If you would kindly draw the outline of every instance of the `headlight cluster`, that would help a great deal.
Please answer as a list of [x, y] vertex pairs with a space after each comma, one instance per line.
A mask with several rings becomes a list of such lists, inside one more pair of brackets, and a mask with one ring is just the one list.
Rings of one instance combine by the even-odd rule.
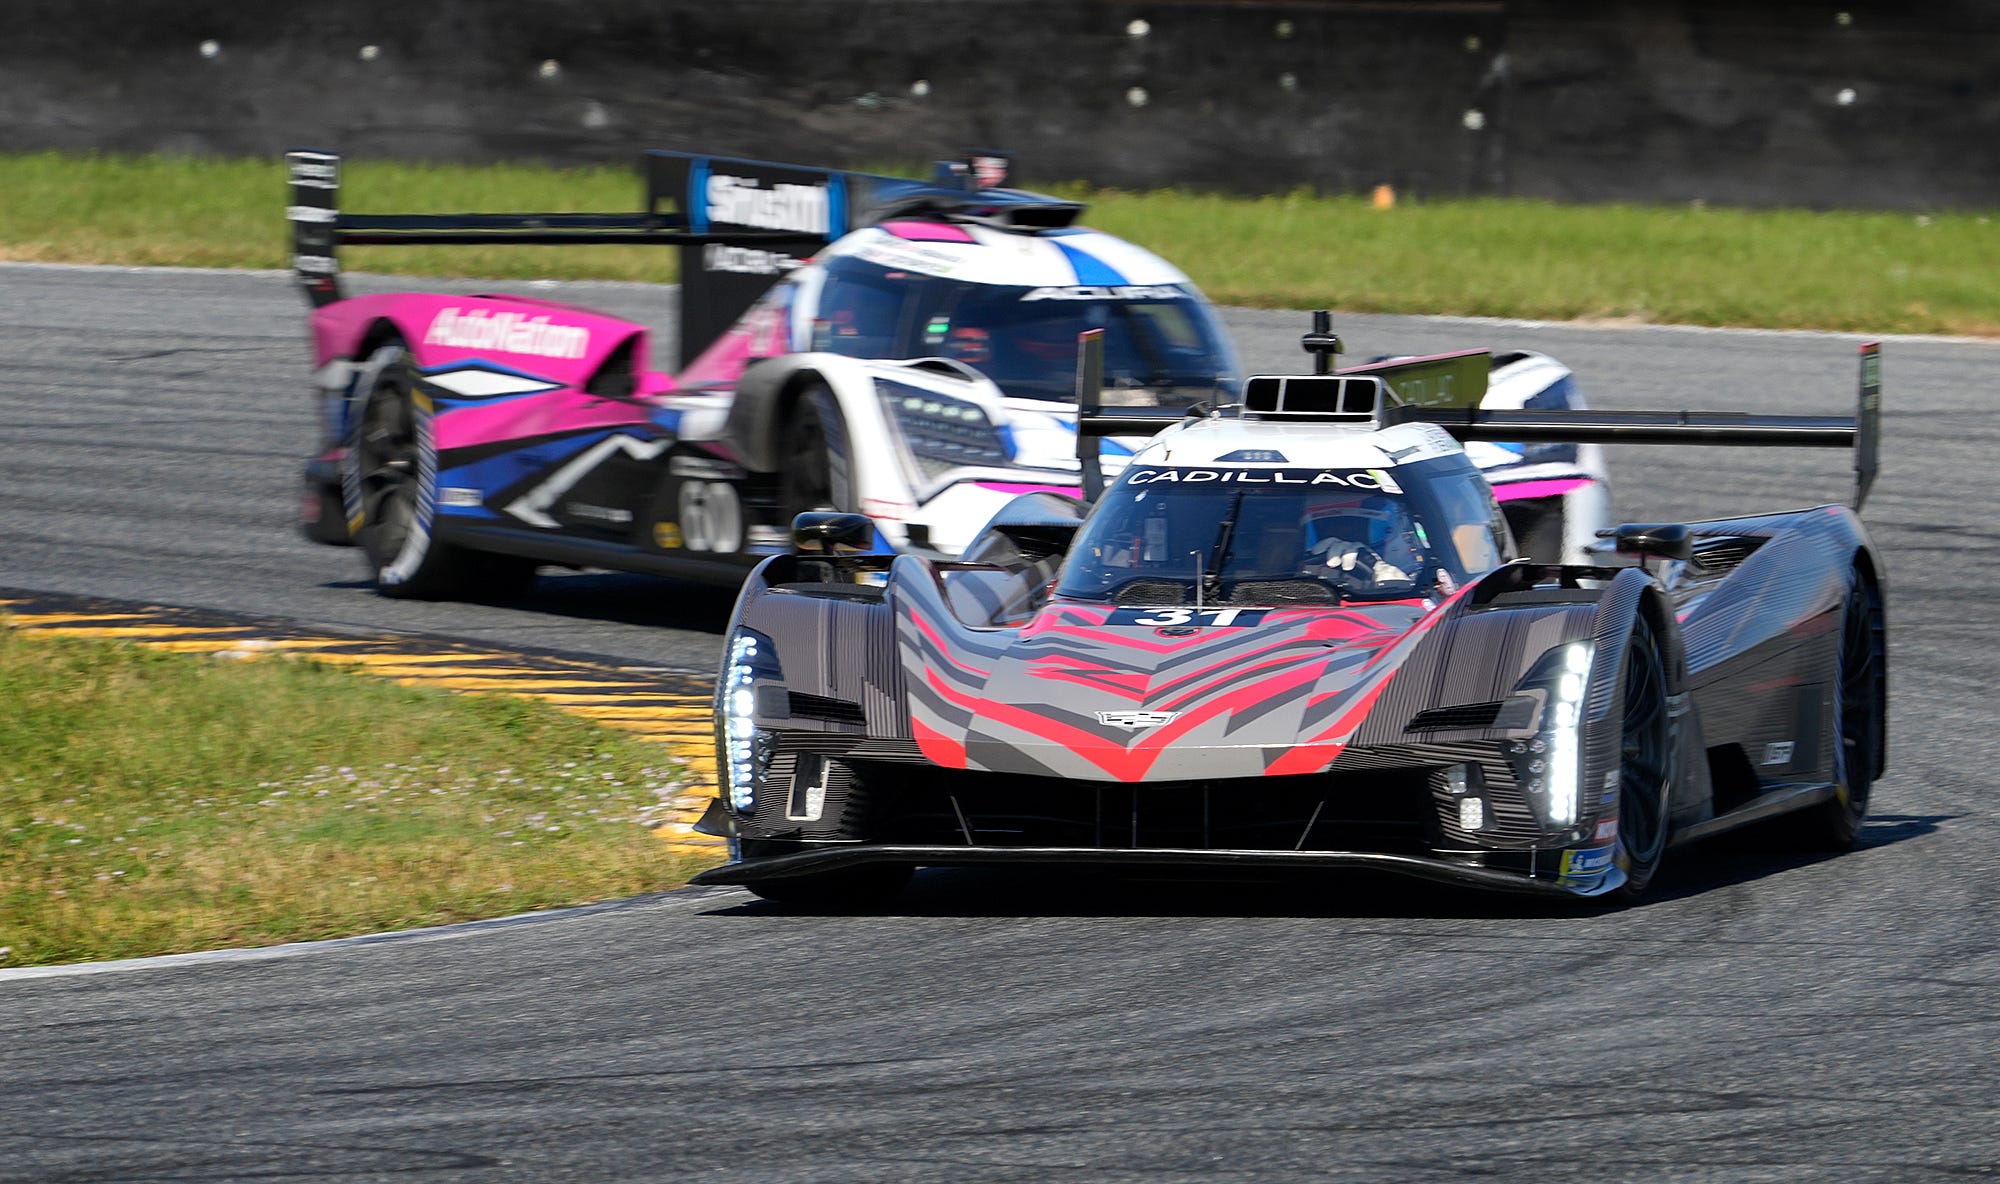
[[1009, 458], [1002, 439], [983, 408], [975, 404], [903, 384], [879, 380], [876, 386], [911, 454], [925, 477], [936, 477], [959, 467], [1006, 464]]
[[725, 790], [730, 808], [747, 815], [754, 810], [756, 789], [769, 763], [774, 742], [771, 734], [755, 726], [756, 683], [760, 678], [782, 683], [782, 674], [771, 639], [753, 630], [739, 628], [731, 634], [716, 699], [716, 722]]
[[1583, 714], [1595, 646], [1588, 642], [1572, 642], [1549, 651], [1522, 681], [1517, 691], [1541, 698], [1540, 722], [1534, 738], [1509, 742], [1506, 753], [1526, 799], [1547, 830], [1562, 830], [1577, 824], [1581, 802]]

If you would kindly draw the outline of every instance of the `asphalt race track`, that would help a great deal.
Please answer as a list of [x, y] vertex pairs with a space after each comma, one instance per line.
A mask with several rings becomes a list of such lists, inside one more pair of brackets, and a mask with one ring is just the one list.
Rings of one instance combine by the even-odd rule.
[[[1891, 560], [1892, 758], [1859, 851], [1827, 860], [1778, 853], [1765, 841], [1674, 852], [1649, 904], [1620, 914], [1572, 911], [1373, 879], [1184, 885], [954, 873], [923, 876], [897, 912], [859, 917], [786, 916], [731, 890], [690, 891], [539, 918], [395, 938], [60, 974], [0, 971], [0, 1181], [1041, 1181], [1384, 1180], [1911, 1181], [2000, 1175], [2000, 853], [1991, 688], [2000, 684], [2000, 499], [1993, 484], [2000, 345], [1897, 339], [1884, 346], [1885, 458], [1867, 518]], [[310, 440], [303, 306], [281, 276], [0, 266], [0, 585], [285, 615], [324, 628], [415, 631], [691, 670], [712, 668], [730, 597], [635, 577], [563, 574], [519, 607], [403, 604], [367, 592], [354, 553], [307, 544], [293, 528], [297, 459]], [[1853, 399], [1855, 338], [1342, 316], [1353, 357], [1479, 345], [1539, 347], [1570, 362], [1599, 406], [1847, 412]], [[1628, 518], [1689, 518], [1845, 499], [1845, 453], [1627, 448], [1612, 457]], [[1232, 313], [1251, 367], [1292, 367], [1303, 315]], [[565, 297], [670, 322], [671, 293], [576, 284]]]

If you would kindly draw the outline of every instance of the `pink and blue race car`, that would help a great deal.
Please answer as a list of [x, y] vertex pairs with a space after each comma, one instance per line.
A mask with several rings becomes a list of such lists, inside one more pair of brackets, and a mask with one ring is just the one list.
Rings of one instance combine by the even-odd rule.
[[[360, 545], [379, 589], [391, 596], [504, 598], [524, 590], [542, 564], [629, 570], [734, 585], [762, 558], [788, 550], [794, 517], [808, 511], [860, 512], [875, 522], [874, 552], [956, 556], [1000, 508], [1025, 491], [1079, 492], [1075, 421], [1078, 336], [1103, 331], [1103, 403], [1172, 409], [1233, 402], [1241, 370], [1216, 312], [1184, 273], [1145, 249], [1076, 224], [1081, 204], [1005, 187], [1006, 157], [981, 151], [919, 180], [671, 152], [644, 155], [645, 207], [639, 214], [358, 215], [339, 211], [340, 158], [326, 152], [290, 153], [295, 273], [310, 300], [324, 443], [305, 468], [305, 529], [315, 540]], [[679, 249], [682, 278], [676, 359], [664, 370], [649, 326], [569, 305], [513, 295], [343, 294], [338, 257], [342, 245], [494, 243], [654, 243]], [[1576, 558], [1609, 514], [1594, 446], [1497, 447], [1481, 460], [1525, 548]], [[1550, 359], [1526, 354], [1494, 358], [1485, 406], [1580, 407], [1569, 371]], [[1105, 441], [1105, 469], [1115, 473], [1136, 441]]]

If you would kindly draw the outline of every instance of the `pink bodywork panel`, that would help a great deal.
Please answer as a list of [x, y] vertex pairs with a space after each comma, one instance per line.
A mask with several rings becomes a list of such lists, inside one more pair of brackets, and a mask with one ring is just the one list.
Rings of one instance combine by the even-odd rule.
[[1493, 488], [1496, 500], [1506, 501], [1559, 496], [1591, 484], [1590, 478], [1558, 478], [1560, 479], [1531, 480], [1508, 483], [1494, 483]]
[[978, 241], [966, 230], [960, 226], [944, 223], [903, 219], [882, 223], [882, 229], [908, 241], [923, 241], [965, 243], [969, 244]]
[[481, 362], [560, 384], [562, 388], [457, 408], [435, 420], [438, 448], [450, 449], [550, 433], [641, 423], [647, 419], [645, 404], [584, 394], [580, 389], [615, 350], [636, 337], [634, 363], [640, 394], [661, 396], [676, 389], [672, 377], [647, 370], [649, 334], [644, 326], [567, 305], [528, 298], [400, 293], [350, 298], [314, 311], [312, 325], [316, 356], [321, 365], [340, 358], [365, 361], [355, 355], [368, 331], [381, 321], [394, 322], [422, 369], [433, 370], [465, 362]]

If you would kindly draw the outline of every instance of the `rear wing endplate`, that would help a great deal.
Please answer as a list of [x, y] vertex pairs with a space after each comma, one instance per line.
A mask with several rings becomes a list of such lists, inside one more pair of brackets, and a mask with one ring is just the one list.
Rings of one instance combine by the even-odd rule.
[[336, 153], [299, 149], [285, 154], [290, 177], [293, 266], [300, 287], [315, 308], [341, 299], [339, 248], [350, 245], [661, 245], [680, 249], [679, 355], [682, 366], [708, 346], [781, 277], [842, 234], [902, 212], [936, 211], [1008, 225], [1067, 226], [1083, 208], [1080, 204], [1003, 188], [1010, 159], [1003, 153], [972, 149], [963, 161], [943, 162], [931, 181], [669, 151], [649, 151], [642, 157], [643, 207], [632, 213], [453, 214], [351, 214], [339, 210], [342, 162]]
[[1622, 444], [1688, 444], [1852, 448], [1856, 481], [1853, 506], [1860, 510], [1877, 476], [1880, 426], [1880, 343], [1871, 342], [1861, 345], [1857, 408], [1853, 416], [1772, 415], [1730, 412], [1679, 411], [1673, 412], [1627, 411], [1493, 410], [1402, 405], [1384, 408], [1382, 425], [1412, 422], [1434, 423], [1462, 441]]

